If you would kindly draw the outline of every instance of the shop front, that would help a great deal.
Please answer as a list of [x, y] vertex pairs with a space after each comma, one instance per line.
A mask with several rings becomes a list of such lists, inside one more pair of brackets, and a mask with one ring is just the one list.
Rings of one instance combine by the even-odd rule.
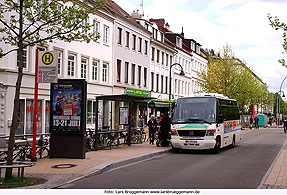
[[[95, 130], [96, 138], [99, 138], [101, 133], [109, 131], [122, 131], [126, 130], [128, 139], [127, 140], [127, 144], [129, 145], [132, 143], [130, 142], [131, 130], [133, 128], [137, 128], [139, 125], [139, 116], [142, 116], [143, 113], [146, 119], [147, 115], [147, 102], [143, 102], [152, 99], [151, 97], [145, 96], [125, 94], [121, 95], [100, 96], [96, 97], [96, 109], [98, 113], [95, 118], [96, 118], [95, 125]], [[98, 108], [100, 104], [109, 105], [108, 109], [98, 110]], [[96, 143], [99, 143], [99, 140], [96, 140]], [[98, 146], [95, 147], [98, 149]]]

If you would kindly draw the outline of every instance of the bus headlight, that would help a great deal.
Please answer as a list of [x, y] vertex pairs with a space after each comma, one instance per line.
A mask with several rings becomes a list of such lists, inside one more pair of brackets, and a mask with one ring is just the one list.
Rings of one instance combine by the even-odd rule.
[[177, 129], [171, 129], [171, 135], [177, 136], [178, 134], [179, 133], [175, 130]]
[[216, 130], [214, 129], [210, 130], [208, 130], [206, 134], [206, 136], [214, 136], [216, 132]]

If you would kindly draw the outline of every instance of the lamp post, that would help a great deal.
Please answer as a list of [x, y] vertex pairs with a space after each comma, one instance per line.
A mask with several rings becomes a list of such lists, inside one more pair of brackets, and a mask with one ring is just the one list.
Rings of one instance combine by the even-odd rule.
[[283, 80], [280, 86], [280, 88], [277, 94], [277, 129], [279, 125], [279, 123], [278, 116], [280, 120], [280, 118], [278, 114], [279, 113], [280, 115], [280, 104], [281, 100], [278, 104], [278, 94], [282, 92], [283, 93], [282, 97], [285, 97], [284, 92], [280, 89], [282, 89], [282, 86], [287, 77], [287, 75]]
[[282, 96], [283, 97], [285, 97], [284, 92], [282, 91], [281, 90], [277, 92], [277, 118], [276, 116], [277, 120], [277, 129], [279, 125], [279, 121], [280, 117], [279, 118], [280, 112], [280, 105], [281, 99], [279, 103], [278, 98], [278, 94], [279, 96], [281, 92], [283, 93]]
[[170, 78], [169, 83], [169, 113], [171, 116], [171, 108], [170, 104], [171, 98], [171, 71], [173, 66], [177, 65], [181, 67], [181, 71], [179, 75], [185, 75], [185, 73], [184, 73], [182, 65], [179, 64], [179, 63], [175, 63], [170, 66], [169, 75], [169, 80]]

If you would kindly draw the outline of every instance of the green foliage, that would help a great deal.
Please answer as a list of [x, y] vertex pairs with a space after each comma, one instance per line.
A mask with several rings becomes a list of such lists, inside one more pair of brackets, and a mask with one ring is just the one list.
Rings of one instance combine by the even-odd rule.
[[234, 57], [234, 54], [230, 46], [228, 44], [224, 46], [222, 51], [215, 55], [208, 55], [208, 70], [207, 75], [205, 72], [201, 72], [198, 74], [199, 78], [198, 83], [203, 89], [203, 91], [210, 93], [218, 93], [223, 94], [238, 101], [241, 111], [244, 112], [246, 106], [253, 104], [261, 105], [262, 106], [271, 104], [272, 98], [270, 95], [266, 85], [262, 83], [261, 79], [255, 77], [251, 70], [243, 63], [239, 60]]
[[25, 42], [24, 48], [38, 44], [43, 45], [56, 39], [68, 42], [75, 41], [84, 41], [86, 42], [95, 41], [100, 37], [92, 30], [94, 23], [86, 22], [86, 19], [97, 10], [108, 4], [106, 0], [97, 0], [91, 5], [88, 0], [78, 1], [60, 0], [62, 1], [54, 0], [21, 0], [17, 1], [13, 0], [4, 0], [4, 2], [0, 3], [0, 23], [2, 23], [0, 30], [1, 36], [0, 41], [12, 46], [16, 46], [16, 48], [9, 51], [0, 50], [0, 58], [13, 51], [17, 50], [20, 44]]
[[47, 182], [47, 180], [42, 178], [38, 178], [26, 177], [23, 178], [23, 182], [21, 182], [21, 179], [17, 177], [13, 176], [8, 180], [6, 182], [3, 177], [2, 179], [1, 177], [0, 182], [0, 189], [9, 188], [15, 188], [19, 187], [35, 185]]
[[[287, 28], [287, 24], [280, 21], [278, 17], [276, 16], [273, 18], [269, 13], [268, 16], [267, 16], [270, 22], [270, 25], [274, 28], [276, 29], [274, 30], [281, 30], [285, 31], [283, 33], [283, 44], [282, 44], [284, 52], [282, 53], [285, 54], [287, 53], [287, 33], [286, 35]], [[287, 67], [287, 65], [285, 59], [281, 59], [277, 61], [283, 65], [281, 66], [283, 66]]]

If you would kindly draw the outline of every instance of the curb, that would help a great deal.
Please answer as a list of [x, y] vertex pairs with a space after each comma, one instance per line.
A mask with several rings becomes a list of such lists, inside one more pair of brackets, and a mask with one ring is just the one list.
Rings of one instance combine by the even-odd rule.
[[141, 161], [153, 158], [158, 156], [163, 155], [169, 152], [171, 150], [169, 149], [165, 149], [161, 150], [149, 153], [138, 155], [122, 159], [108, 162], [104, 163], [101, 164], [93, 167], [92, 169], [96, 169], [95, 170], [87, 174], [76, 178], [64, 183], [54, 187], [51, 189], [56, 189], [61, 187], [65, 185], [67, 185], [85, 178], [93, 175], [97, 175], [105, 172], [109, 170], [127, 165]]
[[274, 189], [278, 188], [279, 190], [280, 186], [273, 186], [264, 184], [271, 172], [280, 155], [282, 151], [287, 149], [287, 139], [286, 139], [283, 145], [279, 151], [271, 165], [265, 174], [262, 180], [257, 188], [257, 189], [261, 189], [276, 188]]

